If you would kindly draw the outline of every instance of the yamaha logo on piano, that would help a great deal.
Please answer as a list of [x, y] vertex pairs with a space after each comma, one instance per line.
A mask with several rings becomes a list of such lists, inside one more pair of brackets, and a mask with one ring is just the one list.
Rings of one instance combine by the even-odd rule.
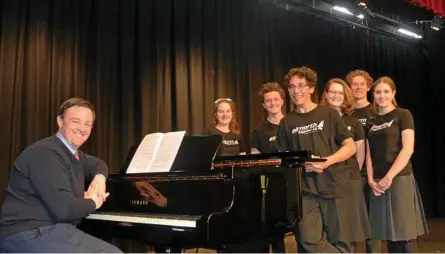
[[148, 205], [150, 202], [146, 200], [131, 200], [131, 204], [134, 205]]

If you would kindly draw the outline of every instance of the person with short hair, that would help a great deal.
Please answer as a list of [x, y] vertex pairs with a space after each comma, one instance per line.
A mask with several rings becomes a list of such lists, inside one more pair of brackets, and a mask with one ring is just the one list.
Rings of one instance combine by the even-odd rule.
[[295, 105], [295, 111], [288, 114], [281, 120], [277, 135], [277, 144], [280, 152], [306, 150], [311, 151], [313, 156], [326, 159], [322, 162], [306, 162], [304, 176], [302, 180], [302, 217], [295, 232], [297, 244], [306, 252], [351, 252], [353, 247], [350, 243], [349, 232], [351, 222], [348, 217], [348, 203], [352, 194], [352, 187], [350, 183], [350, 171], [347, 165], [347, 160], [357, 151], [351, 134], [346, 127], [337, 111], [327, 106], [318, 105], [312, 101], [312, 96], [315, 91], [317, 80], [317, 73], [308, 67], [291, 68], [285, 77], [285, 81], [289, 92], [289, 96]]
[[[41, 252], [81, 252], [85, 253], [98, 252], [117, 253], [121, 252], [117, 247], [83, 232], [76, 227], [82, 219], [102, 206], [109, 194], [106, 190], [106, 178], [108, 174], [108, 166], [102, 160], [79, 150], [89, 137], [95, 121], [95, 112], [91, 103], [81, 98], [70, 98], [61, 105], [57, 120], [59, 129], [56, 134], [36, 142], [24, 150], [15, 161], [12, 167], [8, 184], [5, 191], [4, 201], [0, 213], [0, 249], [9, 252]], [[86, 192], [84, 186], [85, 176], [92, 180]]]
[[284, 116], [282, 112], [282, 108], [284, 101], [285, 96], [284, 91], [278, 83], [274, 82], [268, 82], [270, 83], [263, 84], [258, 94], [262, 102], [262, 107], [266, 110], [268, 115], [261, 125], [256, 128], [252, 131], [251, 140], [251, 154], [260, 153], [268, 153], [277, 152], [276, 141], [276, 136], [279, 124], [281, 120]]
[[[272, 153], [277, 152], [276, 137], [280, 121], [284, 116], [282, 112], [282, 107], [284, 102], [285, 92], [277, 82], [270, 82], [262, 85], [258, 93], [262, 103], [262, 105], [268, 115], [266, 119], [264, 119], [263, 123], [252, 131], [251, 140], [251, 154], [266, 153]], [[284, 235], [281, 235], [271, 240], [271, 245], [273, 253], [285, 253], [285, 248]], [[266, 180], [265, 176], [261, 176], [262, 184], [267, 185], [270, 191], [276, 189], [277, 185], [282, 185], [281, 181], [270, 176]], [[263, 249], [267, 252], [269, 252], [269, 245]]]
[[[358, 69], [348, 73], [346, 77], [346, 81], [351, 89], [352, 93], [355, 103], [355, 109], [351, 116], [357, 118], [359, 122], [361, 122], [365, 132], [365, 139], [367, 137], [369, 126], [376, 117], [376, 113], [374, 108], [372, 104], [368, 101], [367, 94], [371, 89], [373, 85], [373, 79], [369, 73], [363, 70]], [[365, 166], [365, 162], [360, 170], [361, 174], [363, 183], [363, 191], [365, 199], [365, 203], [367, 207], [368, 215], [369, 213], [370, 191], [368, 183], [368, 179]], [[382, 251], [381, 241], [378, 239], [366, 239], [366, 253], [381, 253]], [[368, 151], [365, 145], [365, 157]]]

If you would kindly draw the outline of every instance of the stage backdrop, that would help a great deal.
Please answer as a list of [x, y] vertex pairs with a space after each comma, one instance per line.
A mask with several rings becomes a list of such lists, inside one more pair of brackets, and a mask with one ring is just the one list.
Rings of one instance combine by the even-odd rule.
[[[117, 172], [124, 160], [129, 146], [137, 142], [147, 133], [186, 130], [191, 134], [198, 134], [211, 122], [213, 102], [220, 97], [230, 97], [238, 104], [238, 117], [244, 137], [248, 141], [252, 128], [263, 121], [264, 114], [257, 93], [260, 86], [267, 81], [282, 81], [289, 68], [304, 65], [315, 69], [319, 75], [318, 89], [322, 89], [328, 78], [343, 77], [351, 70], [358, 68], [366, 69], [375, 77], [386, 75], [393, 77], [398, 87], [397, 98], [401, 106], [412, 110], [416, 123], [416, 150], [414, 160], [415, 170], [428, 214], [433, 215], [445, 215], [444, 186], [439, 184], [444, 175], [437, 150], [443, 141], [443, 132], [438, 113], [445, 111], [438, 106], [444, 90], [431, 79], [438, 76], [431, 71], [425, 48], [363, 31], [342, 23], [311, 16], [303, 12], [295, 13], [253, 0], [63, 0], [2, 0], [0, 4], [0, 63], [1, 153], [0, 168], [2, 193], [14, 158], [27, 146], [40, 139], [56, 132], [56, 114], [61, 103], [71, 96], [80, 96], [91, 101], [97, 107], [97, 118], [92, 135], [83, 149], [102, 158], [109, 164], [111, 172]], [[440, 92], [434, 91], [435, 85], [441, 88]]]

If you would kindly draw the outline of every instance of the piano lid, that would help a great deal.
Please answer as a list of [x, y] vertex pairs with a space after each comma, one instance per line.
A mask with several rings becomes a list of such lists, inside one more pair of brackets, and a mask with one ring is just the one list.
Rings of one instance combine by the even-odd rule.
[[300, 151], [280, 152], [268, 153], [264, 153], [245, 155], [222, 156], [217, 157], [214, 159], [214, 163], [218, 163], [226, 161], [248, 160], [253, 160], [274, 159], [280, 159], [291, 158], [296, 159], [301, 158], [304, 162], [312, 157], [311, 152], [306, 150], [302, 150]]

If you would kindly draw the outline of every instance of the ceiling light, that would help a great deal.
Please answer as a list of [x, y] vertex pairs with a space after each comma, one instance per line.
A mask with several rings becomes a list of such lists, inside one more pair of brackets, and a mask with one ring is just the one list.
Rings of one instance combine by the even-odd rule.
[[400, 28], [397, 31], [403, 34], [413, 37], [417, 39], [421, 39], [422, 37], [422, 36], [410, 31]]
[[444, 20], [438, 15], [436, 15], [431, 22], [430, 26], [433, 30], [438, 31], [441, 29], [444, 23]]
[[333, 9], [340, 12], [350, 15], [352, 15], [354, 14], [350, 12], [347, 8], [338, 6], [335, 6], [331, 8]]

